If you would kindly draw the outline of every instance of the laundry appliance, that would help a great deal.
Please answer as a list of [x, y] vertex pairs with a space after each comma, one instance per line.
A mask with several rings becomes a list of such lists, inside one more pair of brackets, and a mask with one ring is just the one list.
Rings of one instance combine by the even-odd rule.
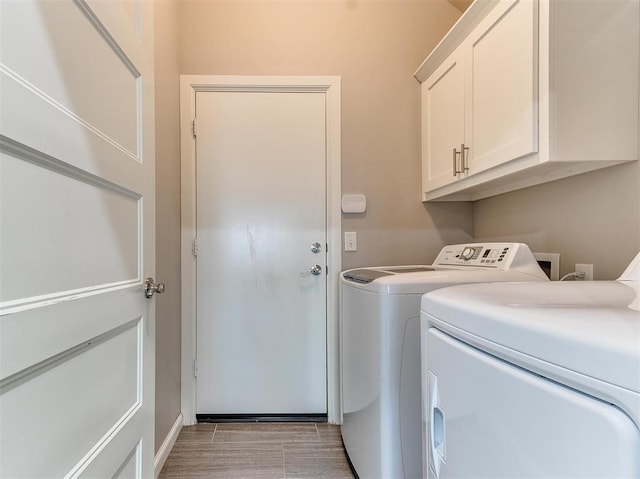
[[421, 476], [422, 467], [420, 373], [420, 298], [426, 292], [451, 285], [482, 282], [511, 281], [527, 281], [548, 282], [547, 277], [526, 245], [517, 243], [482, 243], [445, 246], [432, 265], [361, 268], [343, 272], [341, 276], [341, 332], [343, 416], [342, 437], [350, 461], [360, 479], [414, 479]]
[[580, 478], [589, 477], [612, 478], [640, 478], [640, 252], [617, 281], [580, 281], [545, 283], [521, 283], [456, 286], [426, 294], [421, 303], [421, 337], [422, 341], [425, 455], [424, 478], [530, 477]]

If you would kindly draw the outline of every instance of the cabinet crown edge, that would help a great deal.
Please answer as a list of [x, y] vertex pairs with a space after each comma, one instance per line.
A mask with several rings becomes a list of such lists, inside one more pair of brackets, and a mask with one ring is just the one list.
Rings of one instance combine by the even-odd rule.
[[414, 73], [414, 77], [421, 83], [426, 80], [431, 73], [463, 42], [468, 35], [490, 12], [501, 0], [475, 0], [452, 27], [445, 35]]

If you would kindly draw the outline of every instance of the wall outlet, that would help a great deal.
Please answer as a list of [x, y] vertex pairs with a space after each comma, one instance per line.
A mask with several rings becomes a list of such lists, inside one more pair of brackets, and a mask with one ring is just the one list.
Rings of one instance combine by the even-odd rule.
[[344, 235], [344, 251], [347, 252], [353, 252], [357, 251], [357, 233], [355, 232], [345, 232]]
[[593, 281], [593, 264], [576, 264], [575, 267], [575, 272], [578, 273], [585, 273], [585, 276], [583, 278], [577, 277], [576, 278], [577, 281]]

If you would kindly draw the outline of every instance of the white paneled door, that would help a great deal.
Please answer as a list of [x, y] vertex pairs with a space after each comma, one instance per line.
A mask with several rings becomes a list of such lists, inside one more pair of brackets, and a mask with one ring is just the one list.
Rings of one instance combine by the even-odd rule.
[[289, 415], [327, 414], [326, 371], [326, 100], [324, 92], [241, 91], [205, 91], [196, 93], [197, 249], [197, 414]]
[[129, 0], [111, 2], [88, 0], [0, 1], [0, 468], [0, 478], [105, 477], [149, 478], [153, 476], [154, 301], [145, 297], [142, 280], [154, 272], [154, 195], [152, 2]]

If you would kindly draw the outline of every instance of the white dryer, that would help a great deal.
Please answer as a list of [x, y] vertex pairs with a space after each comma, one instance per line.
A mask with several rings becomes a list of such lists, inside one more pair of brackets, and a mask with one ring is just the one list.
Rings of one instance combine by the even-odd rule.
[[415, 479], [422, 475], [422, 454], [420, 378], [420, 298], [426, 292], [456, 284], [504, 281], [548, 281], [528, 247], [517, 243], [488, 243], [445, 246], [432, 265], [364, 268], [346, 271], [341, 274], [341, 321], [343, 421], [342, 430], [343, 441], [351, 463], [360, 479]]
[[618, 281], [610, 281], [456, 286], [427, 294], [422, 299], [421, 327], [423, 360], [424, 428], [426, 449], [424, 477], [437, 478], [518, 477], [607, 478], [640, 477], [640, 252]]

